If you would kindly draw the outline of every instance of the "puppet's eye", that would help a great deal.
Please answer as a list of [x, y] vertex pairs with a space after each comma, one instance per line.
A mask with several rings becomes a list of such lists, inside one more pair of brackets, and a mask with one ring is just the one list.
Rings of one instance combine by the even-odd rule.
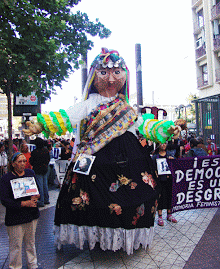
[[106, 75], [106, 71], [101, 71], [102, 76], [103, 75]]
[[120, 70], [115, 70], [115, 74], [120, 74]]

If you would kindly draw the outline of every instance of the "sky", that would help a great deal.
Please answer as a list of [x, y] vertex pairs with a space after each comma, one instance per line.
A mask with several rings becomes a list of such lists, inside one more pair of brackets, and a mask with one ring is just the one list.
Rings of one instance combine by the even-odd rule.
[[[198, 94], [196, 81], [195, 60], [195, 55], [193, 35], [193, 27], [191, 6], [192, 0], [170, 0], [166, 1], [162, 0], [153, 1], [139, 0], [134, 1], [130, 0], [113, 0], [109, 1], [99, 0], [82, 0], [79, 4], [74, 7], [73, 12], [80, 11], [86, 13], [91, 21], [95, 21], [96, 17], [107, 28], [111, 30], [112, 34], [109, 38], [104, 39], [89, 37], [94, 43], [94, 48], [88, 52], [88, 70], [93, 60], [101, 51], [102, 47], [117, 50], [124, 59], [130, 72], [130, 96], [136, 92], [136, 70], [135, 45], [140, 43], [141, 47], [142, 75], [142, 87], [144, 104], [152, 104], [160, 106], [165, 105], [173, 105], [188, 104], [187, 98], [191, 94]], [[62, 90], [57, 88], [57, 95], [52, 95], [51, 101], [47, 101], [45, 105], [42, 105], [42, 111], [57, 111], [60, 109], [67, 109], [68, 107], [81, 100], [82, 87], [81, 82], [81, 70], [77, 70], [71, 75], [67, 81], [62, 83]]]

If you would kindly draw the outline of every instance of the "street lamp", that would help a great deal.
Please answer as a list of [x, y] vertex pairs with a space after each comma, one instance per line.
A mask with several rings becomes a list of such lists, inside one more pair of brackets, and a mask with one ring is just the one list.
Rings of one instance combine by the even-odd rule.
[[175, 112], [178, 113], [179, 113], [178, 119], [180, 119], [181, 113], [182, 111], [183, 113], [183, 108], [186, 107], [182, 104], [180, 105], [179, 106], [175, 108]]
[[184, 108], [185, 115], [185, 119], [187, 122], [187, 115], [186, 111], [187, 113], [187, 108], [192, 108], [192, 106], [193, 105], [189, 104], [185, 106], [182, 104], [177, 107], [175, 109], [176, 115], [178, 113], [179, 114], [178, 119], [180, 119], [181, 115], [181, 114], [183, 111]]

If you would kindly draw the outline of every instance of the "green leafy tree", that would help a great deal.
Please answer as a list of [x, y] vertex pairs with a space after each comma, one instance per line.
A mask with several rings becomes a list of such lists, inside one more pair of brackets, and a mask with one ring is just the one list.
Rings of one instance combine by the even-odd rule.
[[196, 122], [196, 118], [195, 103], [191, 102], [194, 100], [198, 99], [199, 97], [195, 94], [190, 93], [188, 97], [187, 96], [187, 101], [188, 101], [190, 105], [190, 109], [188, 111], [187, 118], [188, 122], [196, 123], [194, 122]]
[[0, 6], [0, 87], [8, 97], [9, 121], [9, 140], [11, 135], [11, 110], [10, 97], [11, 93], [16, 94], [22, 93], [25, 96], [34, 90], [37, 96], [44, 101], [49, 98], [51, 94], [56, 92], [56, 86], [61, 87], [63, 81], [65, 81], [74, 70], [79, 68], [81, 55], [85, 55], [87, 51], [93, 47], [93, 43], [87, 36], [98, 36], [101, 38], [107, 38], [111, 32], [100, 23], [98, 19], [94, 22], [89, 21], [87, 14], [79, 12], [74, 13], [74, 8], [80, 1], [74, 0], [1, 0]]

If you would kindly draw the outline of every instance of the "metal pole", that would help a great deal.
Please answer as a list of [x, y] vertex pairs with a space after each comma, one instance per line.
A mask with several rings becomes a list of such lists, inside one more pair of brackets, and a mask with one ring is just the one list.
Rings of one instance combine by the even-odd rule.
[[217, 140], [218, 144], [218, 147], [220, 147], [220, 97], [218, 94], [218, 136]]
[[138, 113], [141, 113], [141, 108], [139, 107], [143, 105], [142, 82], [142, 73], [141, 56], [141, 46], [140, 44], [136, 44], [135, 46], [136, 64], [136, 76], [137, 94], [137, 105]]
[[[198, 103], [196, 100], [195, 105], [196, 119], [196, 135], [198, 138], [199, 134], [199, 112], [198, 107]], [[204, 134], [203, 135], [204, 137]]]
[[84, 55], [82, 55], [82, 61], [84, 62], [81, 69], [82, 85], [82, 93], [83, 93], [85, 85], [86, 85], [87, 78], [88, 74], [87, 69], [87, 53]]

